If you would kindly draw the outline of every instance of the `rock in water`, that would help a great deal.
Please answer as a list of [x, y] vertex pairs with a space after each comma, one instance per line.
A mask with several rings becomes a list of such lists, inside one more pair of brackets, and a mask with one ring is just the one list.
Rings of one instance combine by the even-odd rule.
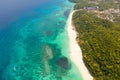
[[69, 15], [71, 9], [67, 9], [64, 13], [64, 16], [67, 18]]
[[62, 68], [67, 69], [69, 69], [70, 65], [69, 66], [69, 61], [66, 57], [63, 57], [59, 58], [56, 62], [56, 64]]

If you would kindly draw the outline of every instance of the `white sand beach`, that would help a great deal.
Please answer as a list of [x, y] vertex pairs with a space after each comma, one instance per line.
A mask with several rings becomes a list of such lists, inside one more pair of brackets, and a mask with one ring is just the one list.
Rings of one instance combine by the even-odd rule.
[[83, 79], [84, 80], [93, 80], [93, 78], [90, 74], [83, 61], [82, 56], [82, 52], [76, 40], [77, 34], [75, 30], [73, 29], [72, 22], [72, 16], [75, 11], [72, 11], [69, 16], [69, 18], [67, 24], [67, 29], [69, 40], [70, 44], [69, 42], [70, 46], [70, 55], [71, 59], [75, 65], [79, 70], [81, 75], [82, 75]]

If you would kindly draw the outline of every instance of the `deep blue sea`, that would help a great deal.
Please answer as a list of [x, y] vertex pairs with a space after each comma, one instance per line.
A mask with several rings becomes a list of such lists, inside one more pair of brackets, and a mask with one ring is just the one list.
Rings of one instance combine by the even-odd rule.
[[70, 12], [73, 6], [74, 5], [66, 0], [0, 0], [0, 80], [82, 80], [82, 76], [81, 78], [79, 71], [77, 69], [71, 61], [69, 55], [69, 42], [66, 29], [66, 23]]

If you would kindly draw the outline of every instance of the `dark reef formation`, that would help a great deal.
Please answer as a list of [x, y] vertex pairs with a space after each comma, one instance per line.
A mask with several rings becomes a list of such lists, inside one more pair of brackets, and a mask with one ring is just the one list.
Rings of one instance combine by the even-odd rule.
[[67, 69], [69, 68], [69, 62], [67, 58], [66, 57], [63, 57], [59, 58], [56, 62], [56, 64], [62, 68]]

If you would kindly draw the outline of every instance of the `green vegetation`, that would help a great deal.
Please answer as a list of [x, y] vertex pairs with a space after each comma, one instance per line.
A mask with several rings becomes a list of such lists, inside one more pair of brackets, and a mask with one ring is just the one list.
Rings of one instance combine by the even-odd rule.
[[75, 26], [75, 28], [78, 33], [77, 41], [81, 47], [83, 54], [83, 59], [92, 76], [94, 77], [94, 80], [120, 80], [120, 29], [119, 25], [106, 20], [101, 19], [97, 17], [92, 13], [90, 13], [83, 11], [78, 11], [74, 13], [73, 18], [73, 23]]
[[120, 24], [120, 16], [116, 18], [115, 21]]
[[[73, 16], [73, 23], [75, 26], [75, 28], [78, 33], [77, 40], [79, 44], [81, 47], [83, 54], [83, 59], [92, 76], [94, 77], [94, 80], [120, 80], [120, 42], [120, 13], [117, 11], [115, 10], [120, 9], [120, 1], [118, 0], [80, 0], [69, 0], [76, 3], [74, 7], [74, 9], [82, 9], [81, 11], [77, 11]], [[101, 15], [98, 15], [93, 11], [91, 10], [95, 10]], [[95, 6], [99, 7], [99, 9], [95, 9]], [[102, 15], [100, 12], [102, 12], [103, 11]], [[88, 7], [85, 9], [83, 8]], [[100, 18], [96, 17], [99, 16]], [[101, 17], [104, 16], [106, 17]], [[104, 19], [99, 19], [102, 18]], [[114, 22], [109, 22], [112, 21]], [[109, 16], [110, 15], [112, 16]], [[109, 20], [106, 20], [107, 19]]]
[[96, 6], [96, 4], [90, 3], [87, 2], [89, 1], [82, 1], [84, 2], [77, 3], [74, 7], [74, 9], [83, 9], [85, 7], [89, 7]]
[[98, 7], [99, 5], [100, 10], [106, 10], [112, 8], [118, 8], [118, 4], [113, 2], [115, 1], [114, 0], [108, 1], [110, 0], [103, 2], [99, 2]]
[[74, 9], [82, 9], [83, 7], [87, 7], [98, 6], [99, 8], [99, 10], [106, 10], [112, 8], [116, 8], [120, 7], [120, 1], [118, 0], [119, 1], [116, 0], [116, 3], [115, 0], [100, 0], [102, 1], [96, 0], [68, 0], [72, 2], [77, 3], [74, 7]]
[[83, 9], [85, 7], [90, 7], [95, 6], [97, 5], [93, 3], [89, 3], [89, 1], [87, 0], [70, 0], [68, 1], [75, 2], [76, 3], [74, 7], [74, 9]]

